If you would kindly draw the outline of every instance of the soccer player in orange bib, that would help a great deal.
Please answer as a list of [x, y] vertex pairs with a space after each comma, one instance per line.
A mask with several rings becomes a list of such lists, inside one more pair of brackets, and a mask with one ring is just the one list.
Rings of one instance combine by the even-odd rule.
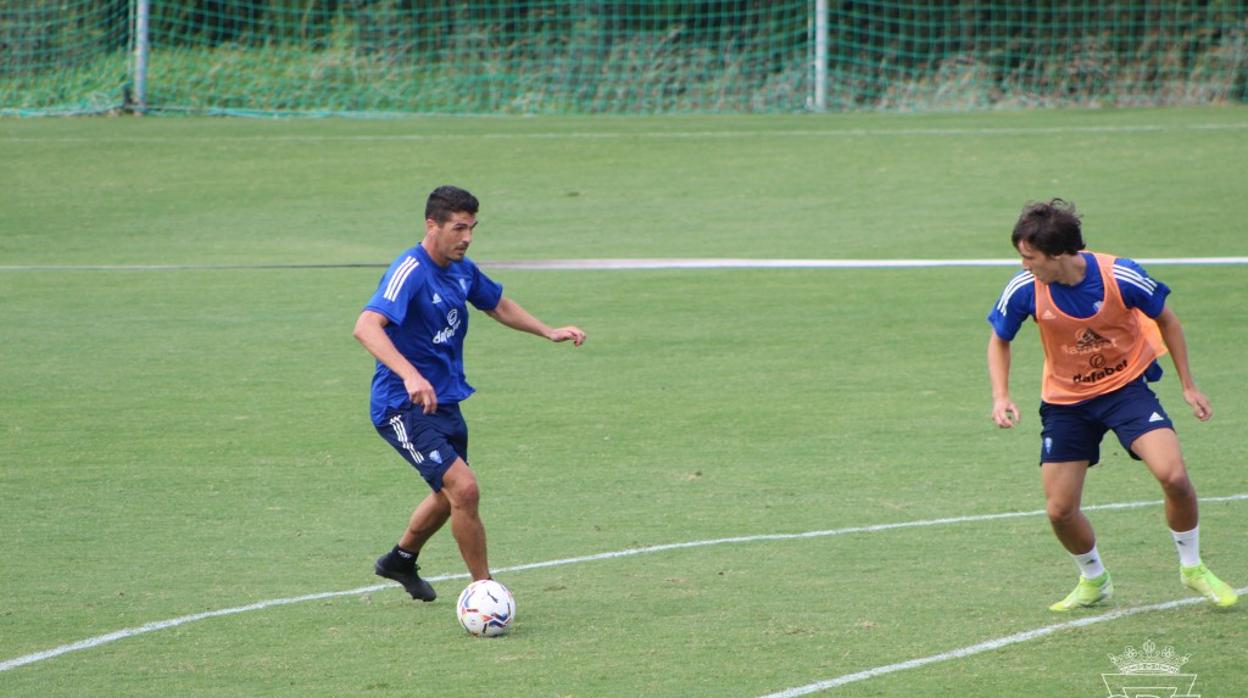
[[1189, 478], [1173, 424], [1147, 383], [1160, 379], [1162, 370], [1156, 359], [1170, 352], [1186, 401], [1200, 422], [1213, 416], [1210, 402], [1193, 381], [1181, 321], [1164, 303], [1171, 289], [1153, 279], [1133, 260], [1085, 251], [1080, 218], [1073, 204], [1057, 199], [1024, 207], [1011, 238], [1024, 268], [1010, 280], [987, 319], [993, 328], [986, 351], [993, 396], [992, 418], [1000, 428], [1012, 428], [1020, 417], [1009, 391], [1010, 343], [1028, 316], [1037, 322], [1045, 356], [1040, 413], [1042, 422], [1041, 469], [1048, 516], [1056, 536], [1073, 558], [1081, 574], [1076, 589], [1049, 609], [1060, 612], [1093, 605], [1110, 597], [1114, 585], [1099, 553], [1093, 528], [1079, 508], [1087, 469], [1099, 461], [1101, 438], [1111, 429], [1132, 458], [1143, 461], [1159, 482], [1165, 497], [1165, 513], [1180, 560], [1180, 580], [1218, 607], [1235, 605], [1237, 593], [1208, 569], [1200, 558], [1197, 494]]

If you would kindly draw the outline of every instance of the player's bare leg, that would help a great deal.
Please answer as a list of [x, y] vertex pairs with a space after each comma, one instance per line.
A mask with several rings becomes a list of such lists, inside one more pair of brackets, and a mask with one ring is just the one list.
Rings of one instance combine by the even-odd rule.
[[1215, 606], [1226, 607], [1234, 605], [1238, 598], [1233, 588], [1215, 576], [1201, 560], [1199, 546], [1199, 530], [1198, 501], [1195, 490], [1188, 475], [1177, 436], [1172, 429], [1155, 429], [1137, 438], [1132, 444], [1131, 449], [1142, 458], [1162, 487], [1165, 498], [1165, 513], [1180, 559], [1180, 580], [1187, 587], [1198, 592]]
[[1075, 555], [1087, 553], [1095, 546], [1095, 534], [1090, 523], [1080, 510], [1082, 491], [1089, 464], [1088, 460], [1071, 462], [1043, 463], [1042, 476], [1046, 499], [1046, 509], [1053, 531], [1068, 552]]
[[1051, 605], [1050, 610], [1064, 612], [1092, 605], [1109, 598], [1113, 591], [1112, 580], [1100, 559], [1092, 526], [1080, 508], [1083, 487], [1090, 462], [1085, 460], [1042, 464], [1042, 476], [1046, 498], [1046, 510], [1055, 535], [1071, 555], [1080, 570], [1080, 578], [1075, 588], [1063, 599]]
[[442, 527], [449, 518], [451, 511], [450, 505], [443, 493], [430, 493], [417, 507], [411, 515], [408, 526], [399, 540], [399, 548], [418, 554], [428, 539]]
[[1199, 524], [1197, 495], [1187, 472], [1176, 433], [1170, 429], [1157, 429], [1139, 436], [1130, 447], [1146, 464], [1163, 489], [1165, 501], [1165, 513], [1168, 524], [1173, 531], [1186, 531], [1194, 529]]
[[490, 578], [486, 549], [485, 531], [478, 512], [479, 490], [475, 476], [470, 468], [461, 458], [457, 458], [443, 476], [443, 493], [449, 503], [451, 530], [470, 573], [474, 580]]

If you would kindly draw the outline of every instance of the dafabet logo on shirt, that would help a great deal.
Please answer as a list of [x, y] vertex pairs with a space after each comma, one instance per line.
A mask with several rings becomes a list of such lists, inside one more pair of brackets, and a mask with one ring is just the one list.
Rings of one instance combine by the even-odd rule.
[[435, 344], [441, 344], [446, 342], [455, 336], [461, 324], [458, 314], [458, 308], [452, 308], [447, 314], [446, 320], [448, 325], [433, 336], [432, 342]]

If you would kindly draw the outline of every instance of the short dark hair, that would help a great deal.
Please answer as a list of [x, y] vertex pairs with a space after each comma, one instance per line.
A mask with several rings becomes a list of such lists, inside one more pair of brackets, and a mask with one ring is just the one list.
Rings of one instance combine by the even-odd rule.
[[479, 203], [476, 197], [464, 189], [449, 185], [443, 185], [432, 191], [428, 197], [425, 210], [425, 218], [433, 220], [440, 225], [444, 223], [451, 218], [452, 214], [462, 212], [475, 215], [479, 209]]
[[1055, 197], [1046, 203], [1030, 203], [1025, 206], [1013, 229], [1012, 242], [1016, 250], [1023, 241], [1031, 247], [1051, 257], [1063, 254], [1076, 254], [1085, 247], [1081, 231], [1081, 219], [1073, 203]]

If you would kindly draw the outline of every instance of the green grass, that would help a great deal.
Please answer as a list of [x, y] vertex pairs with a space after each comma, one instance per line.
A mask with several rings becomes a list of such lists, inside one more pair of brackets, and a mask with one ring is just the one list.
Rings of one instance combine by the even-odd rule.
[[316, 263], [389, 262], [396, 243], [419, 235], [424, 195], [436, 185], [453, 180], [481, 195], [483, 204], [476, 256], [482, 260], [615, 256], [854, 257], [1001, 257], [1009, 253], [1007, 233], [1024, 201], [1059, 194], [1083, 206], [1089, 235], [1095, 244], [1140, 255], [1248, 254], [1248, 238], [1227, 234], [1229, 222], [1248, 214], [1242, 191], [1248, 110], [1208, 110], [1015, 113], [967, 116], [724, 117], [515, 119], [414, 119], [388, 122], [179, 120], [0, 121], [8, 164], [0, 186], [0, 257], [7, 264]]
[[[1137, 257], [1248, 255], [1242, 232], [1246, 111], [1208, 110], [911, 117], [417, 120], [381, 123], [131, 119], [0, 122], [0, 267], [123, 264], [383, 264], [416, 239], [425, 192], [444, 181], [471, 187], [483, 200], [477, 260], [597, 257], [1008, 257], [1008, 231], [1023, 201], [1064, 195], [1082, 206], [1092, 247]], [[581, 324], [591, 341], [576, 351], [509, 331], [474, 313], [468, 341], [468, 376], [481, 391], [466, 404], [494, 568], [678, 542], [1042, 509], [1036, 462], [1039, 346], [1031, 329], [1016, 342], [1014, 390], [1025, 420], [1013, 433], [991, 427], [985, 363], [986, 314], [1012, 270], [994, 269], [492, 272], [509, 293], [545, 320]], [[374, 585], [370, 561], [392, 543], [425, 486], [373, 433], [366, 415], [371, 362], [349, 332], [382, 269], [44, 270], [0, 271], [0, 430], [0, 560], [0, 661], [155, 621], [261, 601]], [[396, 588], [198, 621], [0, 672], [4, 695], [310, 695], [753, 696], [941, 652], [1067, 620], [1044, 610], [1074, 582], [1074, 569], [1039, 516], [828, 537], [703, 546], [498, 575], [517, 593], [520, 620], [506, 639], [475, 642], [456, 627], [451, 603], [464, 581], [438, 581], [439, 602], [416, 605]], [[1060, 632], [1042, 639], [841, 687], [830, 695], [1100, 695], [1109, 655], [1150, 639], [1188, 655], [1202, 694], [1231, 695], [1248, 654], [1242, 613], [1183, 607]], [[1197, 487], [1205, 497], [1248, 492], [1243, 354], [1248, 328], [1233, 317], [1248, 301], [1245, 268], [1156, 266], [1152, 273], [1176, 289], [1170, 304], [1185, 322], [1197, 379], [1215, 403], [1215, 420], [1200, 425], [1185, 411], [1172, 373], [1157, 389], [1177, 421]], [[1160, 506], [1092, 513], [1119, 590], [1110, 610], [1183, 598]], [[1243, 501], [1202, 507], [1205, 558], [1236, 587], [1248, 583]], [[1160, 500], [1157, 484], [1108, 440], [1084, 496], [1088, 503]], [[464, 568], [446, 531], [421, 556], [428, 575], [458, 574]]]

